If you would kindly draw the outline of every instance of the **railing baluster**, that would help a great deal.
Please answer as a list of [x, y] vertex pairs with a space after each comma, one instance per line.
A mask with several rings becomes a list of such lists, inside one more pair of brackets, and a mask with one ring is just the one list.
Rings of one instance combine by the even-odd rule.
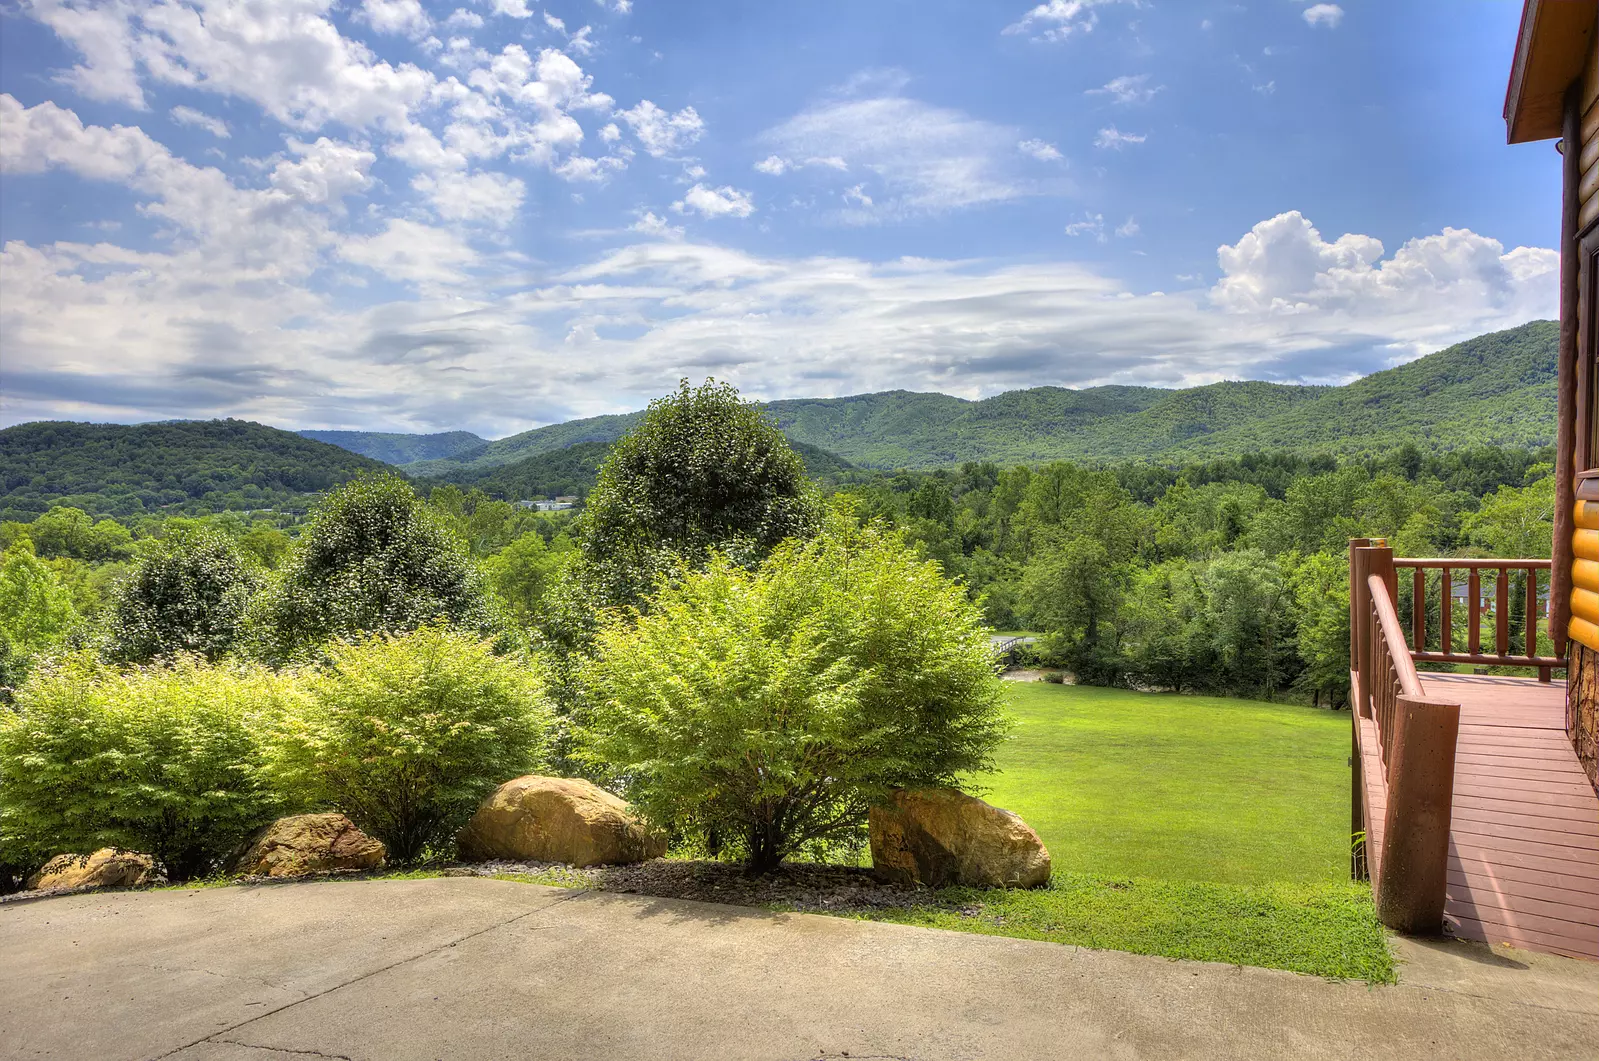
[[1478, 567], [1474, 565], [1469, 568], [1468, 585], [1468, 653], [1474, 655], [1480, 654], [1481, 626], [1480, 608], [1481, 604], [1480, 573]]
[[1441, 571], [1441, 594], [1440, 652], [1445, 655], [1453, 655], [1452, 590], [1452, 570], [1446, 566]]
[[1501, 567], [1497, 569], [1495, 590], [1496, 654], [1503, 656], [1507, 654], [1509, 647], [1508, 608], [1509, 592], [1509, 569]]
[[1413, 646], [1415, 651], [1425, 651], [1425, 571], [1418, 566], [1413, 572], [1413, 611], [1412, 626]]
[[1533, 568], [1526, 571], [1524, 632], [1526, 645], [1526, 656], [1532, 657], [1537, 655], [1538, 641], [1538, 586], [1537, 571]]

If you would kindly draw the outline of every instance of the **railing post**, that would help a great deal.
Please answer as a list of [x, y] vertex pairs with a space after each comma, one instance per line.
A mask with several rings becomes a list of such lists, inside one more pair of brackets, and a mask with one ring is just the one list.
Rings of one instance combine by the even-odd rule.
[[1371, 667], [1369, 626], [1370, 622], [1370, 601], [1366, 578], [1366, 549], [1372, 544], [1369, 538], [1350, 539], [1350, 620], [1351, 638], [1350, 661], [1355, 677], [1351, 694], [1353, 698], [1352, 709], [1361, 717], [1370, 717], [1370, 693], [1369, 676]]
[[1368, 575], [1379, 574], [1387, 584], [1391, 601], [1396, 596], [1396, 580], [1392, 552], [1383, 539], [1353, 539], [1351, 543], [1351, 605], [1352, 663], [1357, 676], [1356, 698], [1359, 712], [1365, 717], [1371, 717], [1373, 689], [1373, 639], [1377, 634], [1371, 623], [1371, 597], [1367, 582]]
[[1378, 918], [1390, 929], [1409, 934], [1436, 934], [1441, 931], [1447, 881], [1447, 864], [1456, 748], [1458, 739], [1460, 705], [1439, 698], [1400, 694], [1396, 705], [1381, 866], [1376, 887]]

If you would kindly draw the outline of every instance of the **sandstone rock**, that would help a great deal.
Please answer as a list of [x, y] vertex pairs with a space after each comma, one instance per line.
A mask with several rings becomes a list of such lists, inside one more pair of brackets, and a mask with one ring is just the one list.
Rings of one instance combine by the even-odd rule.
[[487, 798], [458, 837], [462, 857], [469, 860], [502, 859], [560, 862], [578, 866], [633, 863], [665, 855], [665, 838], [651, 831], [631, 813], [625, 801], [585, 780], [528, 775], [505, 783]]
[[148, 855], [109, 848], [103, 848], [88, 856], [64, 854], [52, 858], [28, 883], [29, 889], [52, 890], [79, 888], [129, 887], [164, 882], [164, 877], [154, 868], [154, 860]]
[[338, 813], [320, 813], [285, 817], [274, 822], [259, 833], [243, 856], [235, 864], [235, 873], [251, 876], [290, 877], [333, 871], [374, 869], [383, 863], [385, 855], [384, 844], [359, 830], [345, 815]]
[[974, 887], [1034, 887], [1046, 884], [1051, 874], [1050, 856], [1036, 833], [1017, 815], [950, 788], [895, 790], [890, 803], [870, 810], [869, 834], [874, 870], [884, 879], [900, 883], [920, 883], [935, 887], [962, 885]]

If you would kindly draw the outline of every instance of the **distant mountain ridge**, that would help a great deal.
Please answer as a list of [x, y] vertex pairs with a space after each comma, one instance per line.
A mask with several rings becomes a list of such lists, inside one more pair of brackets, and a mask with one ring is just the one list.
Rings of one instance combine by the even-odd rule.
[[[835, 481], [862, 469], [929, 468], [985, 460], [1007, 465], [1062, 459], [1098, 463], [1133, 460], [1178, 464], [1273, 450], [1342, 456], [1386, 452], [1410, 442], [1427, 451], [1478, 445], [1537, 448], [1554, 442], [1557, 323], [1537, 320], [1515, 329], [1484, 335], [1337, 388], [1234, 381], [1178, 390], [1113, 385], [1079, 390], [1043, 386], [978, 400], [900, 391], [826, 399], [793, 399], [764, 406], [800, 452], [814, 476]], [[393, 467], [364, 454], [384, 453], [394, 460], [426, 454], [398, 465], [414, 478], [474, 485], [505, 498], [585, 492], [608, 448], [644, 415], [638, 412], [560, 423], [489, 442], [466, 431], [414, 436], [379, 432], [290, 432], [240, 420], [178, 421], [129, 425], [38, 422], [0, 430], [0, 519], [28, 518], [56, 503], [72, 504], [102, 516], [272, 508], [301, 512], [315, 494], [361, 473]]]
[[399, 465], [433, 459], [469, 460], [488, 445], [488, 441], [470, 432], [457, 431], [429, 434], [415, 434], [345, 430], [301, 430], [296, 433], [304, 437], [330, 444], [391, 465]]
[[[1043, 386], [971, 401], [943, 394], [894, 391], [837, 398], [779, 400], [763, 406], [792, 441], [813, 445], [863, 469], [929, 468], [985, 459], [1008, 465], [1061, 459], [1098, 462], [1142, 459], [1174, 462], [1234, 456], [1273, 448], [1346, 455], [1390, 449], [1411, 442], [1434, 450], [1474, 444], [1541, 447], [1554, 441], [1557, 322], [1535, 321], [1513, 329], [1484, 335], [1342, 386], [1306, 386], [1255, 381], [1225, 382], [1184, 389], [1108, 386], [1077, 390]], [[642, 412], [589, 418], [538, 428], [488, 443], [481, 452], [403, 465], [408, 474], [454, 478], [465, 469], [483, 470], [587, 442], [611, 442], [633, 427]]]

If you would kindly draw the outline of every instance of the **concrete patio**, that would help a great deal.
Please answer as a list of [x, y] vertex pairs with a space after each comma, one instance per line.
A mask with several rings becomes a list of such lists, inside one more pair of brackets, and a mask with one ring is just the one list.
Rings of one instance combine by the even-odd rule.
[[1566, 1058], [1588, 1055], [1599, 1040], [1599, 964], [1457, 942], [1401, 943], [1402, 983], [1395, 988], [1328, 982], [1291, 973], [1179, 961], [966, 934], [627, 895], [567, 891], [493, 880], [448, 878], [407, 881], [339, 882], [73, 896], [0, 905], [0, 1057], [265, 1061], [326, 1057], [371, 1061], [454, 1059], [729, 1059], [912, 1058], [924, 1061], [983, 1058]]

